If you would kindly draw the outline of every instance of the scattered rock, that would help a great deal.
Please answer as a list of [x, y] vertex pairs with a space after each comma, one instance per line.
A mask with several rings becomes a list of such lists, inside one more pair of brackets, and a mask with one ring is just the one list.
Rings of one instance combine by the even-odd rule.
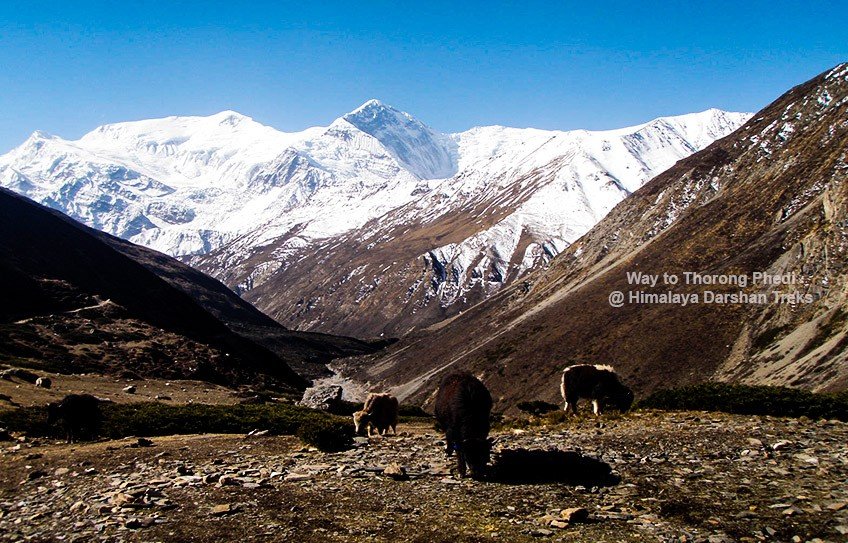
[[[239, 511], [244, 520], [268, 530], [268, 539], [291, 539], [293, 526], [264, 504], [285, 504], [284, 509], [330, 539], [367, 540], [404, 522], [409, 530], [447, 526], [445, 511], [455, 511], [460, 519], [473, 507], [473, 514], [487, 517], [478, 530], [476, 522], [462, 527], [468, 539], [529, 540], [530, 536], [555, 540], [619, 541], [644, 540], [685, 543], [789, 541], [795, 533], [804, 543], [818, 532], [827, 541], [841, 541], [848, 532], [847, 492], [842, 484], [848, 469], [847, 426], [791, 425], [783, 419], [713, 415], [714, 422], [693, 423], [683, 415], [635, 413], [605, 423], [604, 437], [594, 436], [597, 419], [569, 421], [567, 428], [529, 427], [519, 434], [499, 433], [495, 455], [508, 446], [537, 450], [579, 450], [582, 457], [598, 458], [621, 474], [621, 481], [611, 487], [580, 480], [580, 485], [545, 482], [510, 484], [450, 477], [453, 460], [444, 456], [444, 443], [430, 428], [401, 433], [397, 438], [375, 440], [344, 452], [328, 454], [301, 445], [293, 438], [254, 440], [212, 436], [227, 448], [207, 449], [198, 446], [206, 438], [163, 439], [158, 449], [129, 451], [125, 441], [99, 459], [88, 445], [69, 447], [63, 460], [46, 447], [44, 455], [29, 452], [33, 440], [0, 448], [0, 466], [7, 460], [27, 466], [23, 474], [43, 469], [51, 474], [19, 485], [13, 497], [0, 498], [0, 540], [52, 540], [129, 541], [140, 537], [127, 531], [176, 520], [207, 535], [202, 526]], [[793, 446], [775, 452], [769, 445], [758, 446], [747, 438], [754, 434], [771, 443], [778, 436], [793, 440]], [[722, 500], [702, 521], [686, 520], [691, 507]], [[333, 495], [333, 511], [326, 511], [300, 496]], [[367, 512], [374, 525], [352, 522], [343, 528], [329, 526]], [[750, 537], [733, 539], [725, 534], [744, 526]], [[259, 499], [269, 486], [281, 501]], [[740, 450], [752, 450], [747, 462], [740, 461]], [[410, 481], [395, 485], [387, 478]], [[815, 467], [803, 455], [818, 459]]]
[[589, 517], [589, 513], [588, 509], [580, 507], [575, 508], [569, 508], [561, 510], [560, 516], [564, 519], [569, 523], [577, 523], [586, 522]]
[[391, 463], [383, 470], [382, 474], [393, 479], [398, 480], [408, 480], [409, 476], [407, 473], [406, 468], [401, 465], [397, 463]]
[[42, 470], [32, 470], [28, 475], [28, 480], [34, 480], [47, 476], [48, 474], [46, 471]]
[[82, 501], [77, 501], [69, 508], [70, 512], [75, 513], [81, 513], [90, 509], [89, 505]]
[[135, 499], [132, 495], [125, 493], [118, 492], [110, 497], [109, 502], [116, 506], [122, 506], [129, 503], [132, 503]]
[[211, 516], [225, 516], [237, 512], [238, 508], [236, 506], [229, 504], [222, 504], [216, 505], [211, 509]]
[[225, 474], [219, 477], [218, 481], [218, 485], [223, 486], [235, 486], [240, 484], [238, 478], [232, 475]]
[[128, 519], [125, 523], [125, 527], [129, 529], [136, 529], [145, 528], [155, 525], [155, 519], [151, 517], [145, 517], [143, 518], [134, 518]]

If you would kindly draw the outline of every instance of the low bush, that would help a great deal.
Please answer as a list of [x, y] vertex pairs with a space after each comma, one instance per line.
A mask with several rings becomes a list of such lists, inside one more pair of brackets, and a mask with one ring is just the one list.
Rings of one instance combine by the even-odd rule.
[[[274, 435], [301, 435], [301, 428], [308, 427], [302, 433], [305, 441], [323, 450], [338, 450], [342, 443], [350, 443], [342, 439], [331, 439], [325, 436], [330, 430], [339, 435], [353, 432], [352, 423], [346, 419], [306, 408], [284, 404], [208, 405], [204, 404], [170, 405], [154, 402], [127, 404], [102, 404], [102, 421], [100, 435], [113, 439], [130, 436], [157, 436], [179, 434], [218, 433], [246, 433], [255, 429], [267, 430]], [[0, 427], [34, 436], [51, 437], [63, 437], [61, 427], [46, 424], [46, 407], [37, 406], [0, 411]]]
[[796, 417], [804, 416], [815, 419], [821, 418], [848, 421], [848, 392], [834, 393], [814, 393], [804, 390], [783, 387], [739, 385], [720, 383], [706, 383], [679, 388], [660, 390], [638, 402], [637, 407], [667, 410], [693, 410], [716, 411], [739, 414]]
[[559, 410], [559, 406], [555, 404], [538, 400], [527, 401], [519, 402], [516, 406], [520, 411], [537, 416], [545, 415], [544, 414]]
[[302, 423], [296, 433], [299, 438], [306, 443], [314, 446], [323, 451], [332, 452], [344, 450], [350, 447], [352, 443], [354, 435], [354, 428], [347, 420], [310, 418]]

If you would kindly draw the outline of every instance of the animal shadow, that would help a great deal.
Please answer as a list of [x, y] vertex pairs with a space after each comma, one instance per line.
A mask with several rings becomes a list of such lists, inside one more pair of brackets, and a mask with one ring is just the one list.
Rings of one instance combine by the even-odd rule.
[[599, 486], [614, 486], [620, 482], [620, 478], [612, 472], [610, 465], [597, 459], [585, 456], [573, 451], [529, 449], [505, 449], [494, 455], [494, 461], [489, 471], [487, 479], [493, 482], [509, 484], [531, 484], [562, 483], [576, 486], [580, 485], [588, 487]]

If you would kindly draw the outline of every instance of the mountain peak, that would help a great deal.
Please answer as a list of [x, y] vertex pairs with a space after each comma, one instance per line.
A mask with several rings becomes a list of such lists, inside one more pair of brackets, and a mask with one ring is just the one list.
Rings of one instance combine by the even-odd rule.
[[55, 139], [57, 137], [41, 130], [34, 130], [28, 138], [28, 141], [36, 140]]
[[225, 110], [212, 115], [209, 118], [218, 122], [218, 124], [225, 125], [235, 125], [243, 121], [252, 121], [253, 119], [236, 111], [230, 110]]
[[400, 110], [377, 99], [370, 99], [352, 111], [341, 117], [363, 131], [366, 131], [359, 125], [366, 125], [370, 126], [377, 123], [387, 123], [408, 121], [420, 124], [422, 124], [409, 114]]
[[456, 168], [451, 140], [446, 136], [436, 132], [409, 114], [386, 104], [376, 99], [371, 99], [341, 118], [361, 131], [374, 137], [391, 153], [394, 158], [408, 170], [421, 179], [432, 179], [449, 177], [455, 173]]
[[349, 114], [359, 113], [358, 112], [365, 110], [377, 108], [396, 109], [391, 106], [386, 104], [380, 100], [371, 98], [358, 107]]

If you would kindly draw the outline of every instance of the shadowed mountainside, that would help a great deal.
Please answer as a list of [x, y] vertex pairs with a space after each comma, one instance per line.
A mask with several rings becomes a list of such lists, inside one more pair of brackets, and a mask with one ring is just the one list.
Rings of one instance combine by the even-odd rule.
[[[166, 256], [85, 227], [66, 216], [2, 189], [0, 198], [0, 277], [7, 290], [0, 310], [0, 361], [64, 372], [95, 371], [131, 376], [155, 375], [164, 378], [193, 378], [231, 384], [258, 384], [270, 386], [302, 388], [306, 383], [286, 363], [322, 364], [339, 355], [373, 352], [375, 346], [351, 339], [287, 331], [214, 280]], [[271, 350], [233, 331], [262, 339]]]

